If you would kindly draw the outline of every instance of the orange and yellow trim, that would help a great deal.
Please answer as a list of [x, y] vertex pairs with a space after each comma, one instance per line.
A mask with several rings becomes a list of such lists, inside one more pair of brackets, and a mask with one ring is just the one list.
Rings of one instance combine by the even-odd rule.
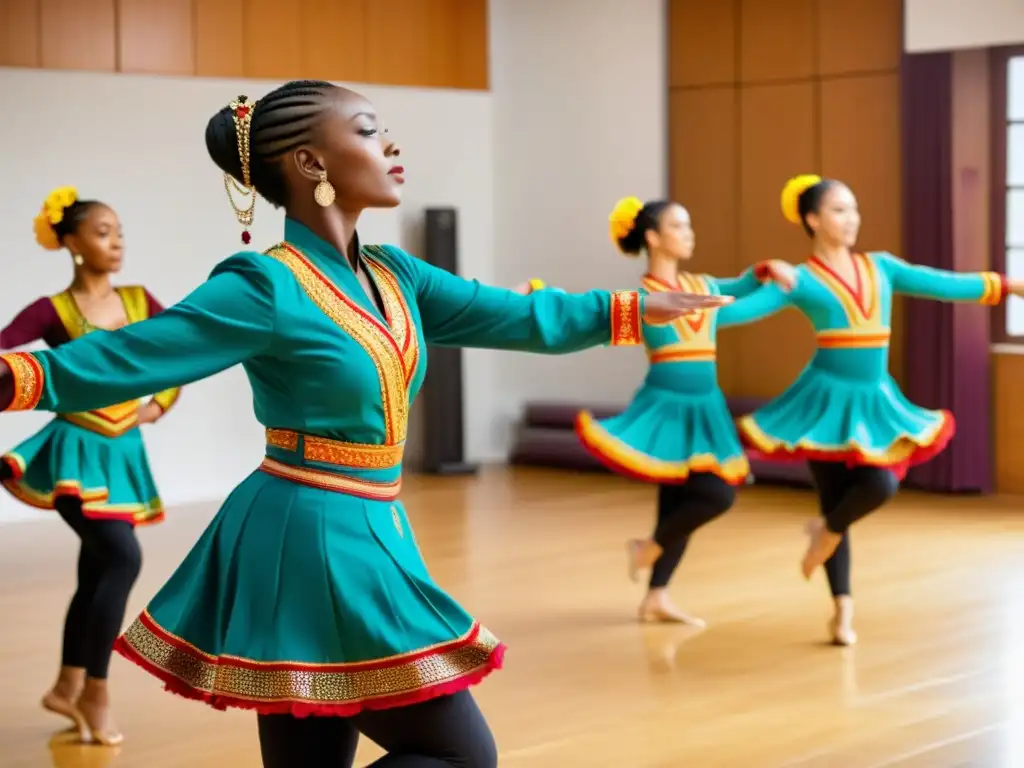
[[889, 347], [891, 339], [891, 329], [883, 328], [876, 332], [862, 329], [844, 329], [823, 331], [816, 334], [816, 341], [819, 349], [868, 349]]
[[119, 437], [137, 426], [138, 401], [128, 402], [90, 411], [57, 415], [62, 419], [82, 428], [109, 438]]
[[651, 364], [681, 362], [715, 362], [717, 354], [715, 346], [692, 345], [684, 343], [670, 345], [653, 350], [648, 353], [648, 359]]
[[209, 654], [159, 625], [150, 613], [145, 610], [115, 642], [115, 650], [163, 682], [169, 691], [220, 709], [234, 708], [254, 710], [261, 714], [352, 716], [362, 711], [406, 706], [466, 689], [501, 667], [506, 647], [492, 633], [475, 621], [465, 634], [450, 641], [394, 656], [359, 662], [339, 663], [303, 663], [291, 661], [258, 661], [235, 656]]
[[377, 370], [385, 422], [385, 444], [403, 443], [407, 434], [409, 406], [404, 358], [398, 344], [387, 327], [345, 295], [329, 278], [292, 245], [283, 243], [265, 252], [268, 256], [279, 261], [290, 270], [311, 301], [348, 336], [363, 348]]
[[158, 393], [152, 397], [152, 402], [156, 403], [165, 414], [175, 405], [180, 397], [181, 387], [175, 387]]
[[818, 258], [813, 256], [808, 260], [807, 265], [812, 274], [833, 294], [843, 308], [849, 325], [853, 328], [865, 326], [878, 328], [882, 327], [882, 303], [880, 297], [878, 269], [871, 257], [861, 252], [856, 252], [851, 254], [857, 282], [851, 286], [846, 280]]
[[380, 260], [386, 257], [384, 250], [379, 246], [367, 246], [364, 250], [365, 261], [377, 287], [384, 305], [386, 321], [401, 352], [405, 370], [405, 379], [407, 386], [416, 372], [419, 360], [419, 340], [412, 313], [402, 291], [397, 276]]
[[983, 293], [979, 301], [980, 305], [995, 306], [1001, 303], [1010, 294], [1008, 281], [1005, 276], [998, 273], [986, 271], [979, 273], [983, 283]]
[[667, 461], [655, 458], [636, 450], [608, 433], [588, 411], [581, 411], [575, 419], [575, 431], [582, 444], [590, 454], [611, 470], [628, 477], [647, 482], [661, 484], [681, 484], [686, 482], [692, 472], [713, 473], [731, 485], [741, 485], [750, 473], [749, 460], [742, 454], [722, 460], [711, 454], [699, 454], [682, 461]]
[[36, 409], [43, 395], [45, 380], [45, 375], [42, 367], [34, 354], [26, 352], [15, 352], [0, 355], [0, 361], [6, 364], [9, 369], [12, 378], [14, 391], [12, 400], [5, 410], [10, 411], [24, 411]]
[[292, 430], [267, 428], [266, 433], [266, 445], [290, 452], [298, 452], [301, 438], [303, 456], [305, 460], [356, 469], [389, 469], [397, 467], [402, 463], [404, 444], [392, 445], [361, 444], [345, 442], [317, 436], [303, 434]]
[[389, 482], [377, 482], [349, 476], [343, 474], [305, 467], [292, 466], [266, 456], [258, 469], [267, 474], [302, 485], [377, 501], [390, 501], [398, 498], [401, 487], [401, 477]]
[[751, 413], [736, 420], [738, 431], [743, 442], [750, 448], [753, 455], [767, 460], [786, 461], [792, 460], [841, 462], [851, 466], [874, 466], [889, 468], [902, 478], [911, 467], [929, 460], [942, 451], [955, 434], [955, 420], [951, 412], [943, 410], [935, 412], [939, 419], [920, 434], [905, 434], [883, 449], [870, 449], [853, 440], [840, 445], [826, 445], [803, 439], [790, 443], [768, 435], [760, 427]]
[[155, 498], [146, 503], [118, 504], [109, 504], [109, 488], [83, 488], [78, 480], [58, 480], [51, 492], [44, 492], [31, 487], [24, 480], [25, 460], [17, 453], [7, 453], [0, 458], [11, 470], [13, 476], [3, 482], [4, 488], [15, 498], [23, 503], [36, 509], [54, 511], [57, 499], [70, 496], [81, 501], [83, 517], [95, 520], [117, 520], [139, 525], [149, 525], [161, 522], [166, 515], [160, 498]]
[[611, 297], [611, 346], [634, 346], [642, 343], [642, 321], [640, 297], [638, 291], [615, 291]]

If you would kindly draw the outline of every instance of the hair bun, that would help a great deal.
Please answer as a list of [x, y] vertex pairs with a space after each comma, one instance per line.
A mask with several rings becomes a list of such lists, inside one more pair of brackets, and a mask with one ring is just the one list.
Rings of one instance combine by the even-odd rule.
[[621, 241], [628, 236], [635, 226], [637, 218], [644, 205], [640, 199], [633, 196], [620, 199], [609, 216], [609, 230], [611, 239], [616, 246], [621, 248]]
[[41, 211], [34, 219], [33, 226], [37, 244], [48, 250], [58, 250], [62, 247], [55, 226], [63, 221], [66, 209], [78, 202], [78, 194], [76, 188], [69, 186], [61, 186], [51, 191], [44, 200]]
[[808, 189], [818, 184], [823, 180], [820, 176], [812, 174], [803, 174], [791, 178], [786, 184], [781, 194], [781, 208], [783, 216], [791, 223], [800, 225], [802, 221], [799, 210], [799, 201], [802, 194]]

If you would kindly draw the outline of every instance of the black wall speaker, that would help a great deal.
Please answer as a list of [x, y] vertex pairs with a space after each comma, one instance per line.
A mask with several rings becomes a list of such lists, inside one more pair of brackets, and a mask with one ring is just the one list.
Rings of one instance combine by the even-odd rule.
[[[423, 445], [423, 466], [426, 473], [446, 475], [477, 473], [477, 465], [466, 463], [464, 441], [464, 410], [461, 349], [428, 346], [428, 367], [421, 393], [424, 405], [423, 422], [425, 431]], [[457, 244], [457, 211], [453, 208], [431, 208], [425, 210], [425, 261], [455, 274], [459, 272]]]

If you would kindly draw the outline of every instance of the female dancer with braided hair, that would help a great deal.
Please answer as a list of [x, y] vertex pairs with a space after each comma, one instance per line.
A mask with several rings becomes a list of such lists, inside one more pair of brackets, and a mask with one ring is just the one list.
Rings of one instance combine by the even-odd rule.
[[790, 293], [779, 292], [745, 300], [761, 305], [753, 310], [763, 317], [793, 305], [814, 325], [818, 347], [808, 366], [784, 393], [738, 422], [739, 433], [752, 451], [773, 459], [808, 460], [819, 496], [822, 517], [809, 524], [810, 542], [800, 568], [807, 579], [823, 563], [836, 606], [828, 628], [835, 644], [854, 644], [849, 527], [890, 500], [909, 467], [927, 460], [942, 450], [955, 432], [951, 413], [924, 409], [908, 401], [888, 372], [892, 296], [901, 294], [946, 301], [968, 301], [995, 306], [1009, 294], [1024, 294], [1024, 284], [993, 273], [961, 274], [912, 265], [887, 252], [862, 253], [854, 250], [861, 222], [856, 197], [841, 181], [806, 175], [793, 178], [782, 192], [782, 211], [788, 220], [804, 229], [813, 242], [813, 253], [807, 262], [797, 267], [795, 285]]
[[4, 356], [0, 384], [0, 408], [82, 409], [202, 378], [242, 362], [252, 385], [257, 418], [266, 426], [267, 456], [259, 468], [238, 486], [179, 568], [118, 642], [117, 650], [163, 681], [170, 690], [216, 707], [256, 710], [264, 767], [351, 765], [360, 732], [369, 736], [389, 753], [373, 765], [390, 767], [495, 766], [496, 750], [488, 726], [467, 689], [500, 665], [505, 647], [432, 581], [398, 497], [409, 406], [424, 377], [426, 344], [564, 353], [604, 344], [639, 344], [640, 321], [669, 322], [689, 311], [724, 305], [728, 299], [677, 292], [642, 297], [631, 291], [567, 294], [544, 290], [528, 296], [462, 279], [388, 246], [361, 246], [355, 231], [362, 210], [399, 205], [404, 178], [397, 145], [381, 133], [372, 105], [354, 92], [322, 82], [291, 82], [253, 104], [242, 96], [209, 120], [206, 146], [217, 165], [252, 197], [235, 211], [244, 227], [252, 222], [256, 193], [286, 210], [285, 241], [264, 253], [240, 252], [215, 267], [210, 279], [177, 305], [149, 321], [81, 339], [57, 350]]
[[[107, 677], [114, 641], [121, 630], [127, 599], [141, 567], [141, 552], [133, 527], [162, 520], [163, 512], [138, 426], [158, 421], [178, 399], [178, 388], [169, 388], [142, 405], [135, 397], [110, 407], [61, 408], [61, 414], [33, 436], [0, 457], [0, 481], [14, 497], [34, 507], [56, 511], [81, 540], [78, 567], [78, 584], [65, 619], [61, 668], [56, 683], [43, 699], [44, 708], [74, 720], [83, 740], [112, 745], [123, 740], [110, 715]], [[123, 237], [116, 212], [98, 201], [80, 200], [75, 189], [63, 186], [50, 193], [34, 223], [37, 242], [48, 250], [66, 249], [72, 257], [75, 275], [69, 288], [53, 296], [40, 298], [22, 310], [0, 334], [0, 350], [9, 350], [42, 339], [53, 349], [97, 329], [114, 329], [162, 312], [162, 306], [141, 286], [112, 287], [111, 275], [121, 270]]]
[[[736, 487], [747, 479], [750, 468], [716, 377], [716, 330], [746, 322], [743, 306], [751, 306], [742, 300], [722, 309], [688, 316], [666, 326], [644, 325], [642, 334], [650, 362], [648, 374], [626, 410], [610, 419], [596, 420], [588, 411], [578, 414], [575, 428], [583, 446], [597, 459], [619, 474], [658, 485], [657, 522], [652, 537], [627, 542], [629, 576], [635, 581], [642, 570], [650, 569], [647, 591], [637, 611], [641, 621], [676, 622], [704, 627], [704, 621], [674, 606], [666, 589], [695, 531], [732, 508]], [[693, 257], [695, 237], [689, 213], [681, 204], [663, 200], [644, 202], [630, 196], [618, 202], [609, 218], [611, 239], [622, 254], [635, 257], [646, 253], [647, 263], [641, 294], [652, 295], [681, 289], [708, 295], [748, 296], [760, 290], [777, 291], [774, 285], [761, 289], [762, 280], [772, 279], [785, 286], [795, 277], [792, 265], [776, 261], [760, 263], [736, 278], [722, 279], [686, 272], [683, 265]]]

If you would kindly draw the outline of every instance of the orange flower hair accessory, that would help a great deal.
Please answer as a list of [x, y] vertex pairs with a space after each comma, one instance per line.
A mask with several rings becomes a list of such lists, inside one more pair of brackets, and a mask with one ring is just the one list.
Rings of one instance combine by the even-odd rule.
[[48, 250], [59, 250], [61, 245], [54, 227], [63, 220], [65, 210], [79, 199], [75, 187], [63, 186], [52, 190], [44, 201], [41, 211], [34, 219], [33, 226], [36, 239], [40, 246]]
[[784, 217], [790, 222], [799, 226], [802, 222], [799, 210], [799, 198], [808, 189], [818, 184], [823, 180], [821, 176], [810, 174], [794, 176], [786, 184], [781, 194], [781, 209]]
[[609, 228], [611, 240], [618, 246], [621, 240], [627, 236], [633, 229], [638, 215], [643, 207], [643, 202], [635, 197], [625, 197], [618, 202], [609, 216]]

